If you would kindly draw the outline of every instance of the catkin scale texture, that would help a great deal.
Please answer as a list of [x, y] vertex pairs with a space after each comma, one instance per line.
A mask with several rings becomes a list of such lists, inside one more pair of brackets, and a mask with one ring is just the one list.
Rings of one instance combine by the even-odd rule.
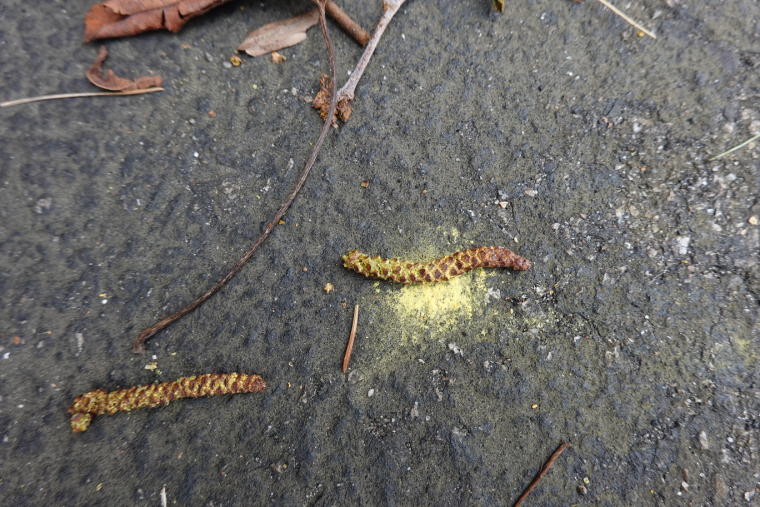
[[195, 398], [203, 396], [257, 392], [261, 391], [266, 387], [266, 383], [260, 376], [234, 373], [228, 374], [207, 374], [180, 378], [172, 382], [141, 386], [110, 392], [100, 389], [77, 396], [68, 411], [73, 414], [71, 421], [73, 432], [84, 432], [93, 416], [105, 414], [113, 415], [118, 411], [127, 411], [160, 406], [181, 398]]
[[374, 277], [404, 284], [448, 281], [453, 277], [479, 267], [507, 267], [517, 270], [528, 270], [531, 266], [530, 261], [505, 248], [497, 247], [482, 247], [466, 250], [425, 263], [414, 263], [394, 258], [370, 257], [358, 250], [352, 250], [342, 257], [344, 267], [369, 277]]

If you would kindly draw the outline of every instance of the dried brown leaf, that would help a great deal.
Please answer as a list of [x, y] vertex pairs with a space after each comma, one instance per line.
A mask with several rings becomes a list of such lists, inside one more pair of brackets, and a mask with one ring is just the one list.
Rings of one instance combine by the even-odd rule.
[[[312, 106], [319, 111], [321, 117], [325, 121], [329, 111], [330, 101], [331, 79], [327, 74], [320, 75], [320, 90], [312, 102]], [[343, 122], [347, 122], [353, 111], [353, 108], [349, 99], [343, 98], [338, 101], [336, 108], [336, 114]], [[332, 123], [335, 124], [335, 118], [333, 118]]]
[[272, 52], [271, 59], [272, 63], [279, 64], [285, 61], [286, 61], [286, 57], [282, 55], [275, 51], [276, 52]]
[[248, 34], [237, 51], [244, 51], [251, 56], [256, 57], [298, 44], [306, 39], [306, 31], [319, 22], [319, 12], [315, 9], [287, 19], [274, 22], [259, 28]]
[[215, 7], [227, 2], [229, 0], [108, 0], [92, 6], [85, 18], [85, 42], [100, 39], [134, 35], [148, 31], [162, 29], [178, 32], [188, 20], [205, 13]]
[[112, 91], [129, 91], [145, 89], [153, 87], [159, 87], [162, 83], [162, 78], [159, 76], [141, 76], [134, 81], [116, 76], [112, 70], [108, 70], [104, 79], [102, 76], [101, 66], [108, 55], [107, 49], [103, 45], [99, 51], [98, 56], [92, 66], [86, 74], [91, 83], [101, 88]]

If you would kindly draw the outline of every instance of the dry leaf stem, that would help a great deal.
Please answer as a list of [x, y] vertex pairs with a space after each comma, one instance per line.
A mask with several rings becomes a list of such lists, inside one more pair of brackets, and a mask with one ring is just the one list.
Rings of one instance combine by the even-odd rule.
[[540, 480], [544, 477], [554, 462], [564, 450], [571, 446], [570, 442], [564, 441], [551, 456], [547, 462], [542, 466], [538, 474], [535, 478], [518, 499], [513, 507], [519, 507], [520, 505], [536, 486]]
[[359, 305], [357, 303], [354, 310], [353, 321], [351, 330], [349, 340], [343, 362], [342, 369], [344, 374], [347, 370], [348, 366], [354, 342], [357, 329]]
[[712, 158], [708, 159], [708, 162], [712, 162], [717, 160], [737, 150], [738, 150], [752, 142], [760, 139], [760, 133], [744, 142], [727, 150]]
[[158, 87], [145, 89], [119, 92], [91, 92], [75, 93], [50, 95], [21, 99], [0, 103], [0, 107], [6, 107], [28, 103], [47, 100], [72, 98], [91, 97], [116, 96], [123, 96], [134, 95], [164, 91], [164, 88]]
[[[365, 69], [368, 64], [383, 33], [393, 17], [405, 0], [385, 0], [383, 6], [385, 11], [370, 39], [362, 56], [347, 82], [338, 92], [337, 99], [339, 103], [342, 100], [353, 101], [355, 94], [355, 89]], [[330, 114], [327, 118], [334, 118]]]
[[653, 33], [649, 31], [633, 20], [621, 11], [615, 7], [606, 0], [597, 0], [601, 3], [623, 19], [630, 24], [653, 39], [656, 39], [656, 37]]
[[[226, 284], [238, 272], [270, 234], [285, 214], [303, 185], [320, 150], [330, 127], [330, 122], [325, 122], [320, 135], [309, 158], [306, 163], [293, 191], [289, 195], [284, 203], [267, 225], [264, 231], [243, 256], [232, 268], [227, 274], [197, 300], [169, 317], [164, 319], [155, 325], [143, 331], [135, 340], [133, 347], [133, 353], [145, 353], [145, 342], [151, 337], [175, 321], [196, 309]], [[336, 106], [336, 63], [333, 48], [327, 27], [325, 15], [325, 5], [328, 0], [312, 0], [317, 6], [319, 10], [321, 28], [327, 47], [332, 77], [332, 95], [330, 105], [330, 118], [334, 113]]]

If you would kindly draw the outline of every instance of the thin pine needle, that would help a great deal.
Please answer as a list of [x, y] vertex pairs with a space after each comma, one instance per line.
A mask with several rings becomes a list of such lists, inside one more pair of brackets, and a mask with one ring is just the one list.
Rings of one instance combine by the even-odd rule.
[[716, 156], [708, 160], [708, 162], [712, 162], [721, 158], [733, 152], [742, 148], [752, 142], [756, 140], [760, 139], [760, 133], [744, 142], [728, 150], [723, 152]]
[[359, 304], [355, 305], [352, 327], [350, 335], [349, 340], [343, 362], [342, 371], [345, 373], [347, 370], [352, 350], [357, 329], [358, 318]]
[[639, 24], [633, 20], [621, 11], [612, 5], [606, 0], [597, 0], [616, 14], [622, 18], [627, 22], [642, 32], [654, 39], [657, 37], [651, 32], [647, 30]]
[[519, 507], [545, 475], [562, 452], [571, 446], [570, 442], [565, 441], [558, 447], [548, 460], [541, 468], [538, 474], [528, 487], [518, 499], [513, 507]]
[[58, 99], [88, 97], [111, 96], [123, 96], [157, 92], [158, 91], [164, 91], [164, 88], [160, 87], [155, 87], [146, 89], [118, 92], [91, 92], [62, 94], [50, 95], [21, 99], [0, 103], [0, 107], [8, 107], [28, 103], [39, 101]]

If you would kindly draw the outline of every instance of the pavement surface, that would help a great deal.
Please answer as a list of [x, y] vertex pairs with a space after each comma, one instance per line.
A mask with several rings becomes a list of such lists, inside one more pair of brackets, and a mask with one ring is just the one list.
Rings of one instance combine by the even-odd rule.
[[[501, 15], [485, 0], [407, 2], [392, 21], [357, 89], [352, 118], [331, 132], [301, 192], [282, 223], [232, 282], [204, 306], [149, 340], [145, 356], [130, 351], [137, 333], [194, 300], [222, 276], [251, 244], [291, 190], [323, 123], [309, 103], [329, 65], [320, 29], [312, 27], [305, 42], [283, 51], [285, 63], [243, 56], [241, 67], [225, 65], [249, 30], [310, 9], [308, 1], [233, 1], [191, 22], [178, 34], [159, 32], [105, 42], [111, 54], [104, 66], [121, 76], [162, 75], [167, 91], [143, 96], [49, 101], [0, 109], [0, 502], [4, 505], [161, 505], [162, 490], [168, 505], [510, 505], [564, 440], [571, 443], [524, 505], [757, 505], [760, 501], [760, 333], [757, 319], [760, 294], [760, 149], [757, 142], [713, 163], [708, 159], [760, 132], [760, 3], [748, 0], [637, 0], [618, 5], [659, 37], [643, 37], [599, 3], [557, 0], [509, 1]], [[91, 3], [5, 0], [0, 5], [0, 82], [3, 99], [94, 90], [84, 77], [101, 44], [82, 44], [83, 18]], [[268, 383], [264, 392], [178, 401], [164, 407], [95, 417], [86, 433], [71, 433], [67, 408], [77, 395], [94, 389], [112, 390], [206, 373], [259, 373]], [[410, 287], [362, 277], [341, 267], [341, 256], [351, 249], [421, 262], [467, 248], [492, 245], [507, 247], [534, 262], [529, 272], [482, 268], [439, 285]], [[331, 22], [341, 84], [363, 50]], [[379, 0], [337, 3], [369, 31], [383, 13]], [[357, 338], [347, 375], [340, 371], [355, 304], [360, 306]]]

